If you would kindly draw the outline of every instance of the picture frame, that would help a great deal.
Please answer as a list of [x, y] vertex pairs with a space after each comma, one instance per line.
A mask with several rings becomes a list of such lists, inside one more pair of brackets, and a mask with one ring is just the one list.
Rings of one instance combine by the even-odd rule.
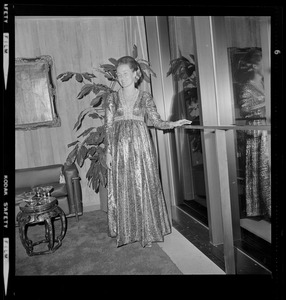
[[[245, 81], [245, 79], [241, 74], [239, 70], [239, 63], [242, 58], [251, 50], [255, 48], [262, 50], [261, 48], [255, 47], [248, 47], [242, 48], [234, 47], [230, 47], [226, 50], [228, 50], [228, 56], [230, 68], [231, 77], [233, 94], [234, 100], [234, 104], [236, 115], [236, 119], [237, 125], [244, 125], [245, 121], [241, 116], [240, 113], [240, 98], [239, 96], [241, 87], [241, 83]], [[241, 119], [243, 119], [241, 124]]]
[[16, 58], [15, 61], [15, 130], [32, 130], [41, 127], [59, 127], [61, 124], [60, 118], [57, 113], [56, 106], [56, 92], [55, 87], [52, 81], [52, 73], [53, 61], [51, 56], [47, 55], [43, 55], [35, 58]]

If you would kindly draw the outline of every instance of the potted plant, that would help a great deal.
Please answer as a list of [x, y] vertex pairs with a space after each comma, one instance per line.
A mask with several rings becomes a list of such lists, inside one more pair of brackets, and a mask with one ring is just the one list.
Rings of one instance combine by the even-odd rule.
[[[175, 81], [183, 80], [183, 87], [184, 99], [186, 104], [187, 114], [187, 118], [192, 121], [192, 125], [200, 125], [199, 114], [199, 108], [197, 90], [197, 81], [195, 67], [194, 55], [190, 54], [190, 58], [188, 59], [182, 55], [179, 49], [179, 57], [170, 61], [170, 67], [167, 73], [167, 77], [172, 74]], [[196, 130], [191, 130], [192, 135], [190, 136], [193, 147], [192, 147], [194, 152], [201, 151], [201, 138], [200, 131]]]
[[[106, 156], [107, 142], [105, 137], [104, 118], [106, 104], [106, 100], [109, 94], [115, 91], [118, 81], [116, 72], [117, 64], [117, 60], [114, 58], [108, 58], [110, 63], [101, 65], [96, 71], [103, 74], [106, 79], [111, 82], [109, 86], [94, 81], [99, 79], [92, 73], [86, 72], [82, 73], [69, 71], [62, 73], [57, 76], [57, 79], [63, 82], [66, 82], [72, 79], [83, 84], [76, 98], [76, 99], [80, 101], [90, 94], [94, 94], [94, 96], [85, 109], [81, 111], [74, 126], [73, 130], [77, 131], [84, 126], [84, 121], [86, 117], [100, 120], [101, 124], [100, 126], [94, 126], [84, 129], [82, 133], [78, 135], [76, 140], [69, 144], [68, 147], [73, 147], [66, 159], [66, 164], [70, 164], [74, 162], [81, 168], [87, 160], [90, 162], [89, 168], [86, 174], [86, 177], [88, 181], [88, 186], [92, 188], [95, 192], [99, 192], [99, 186], [106, 187], [107, 183], [107, 173]], [[136, 58], [138, 57], [137, 46], [133, 45], [132, 56], [139, 63], [144, 80], [149, 83], [151, 75], [156, 76], [147, 60]]]

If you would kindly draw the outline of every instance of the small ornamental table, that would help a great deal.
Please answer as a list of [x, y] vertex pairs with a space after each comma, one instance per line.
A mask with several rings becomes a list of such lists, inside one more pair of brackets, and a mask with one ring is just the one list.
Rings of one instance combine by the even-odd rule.
[[[26, 251], [29, 256], [45, 254], [53, 253], [55, 251], [61, 246], [63, 239], [65, 235], [67, 226], [65, 213], [63, 211], [58, 205], [58, 200], [53, 197], [49, 197], [45, 198], [42, 198], [37, 201], [35, 205], [33, 205], [23, 202], [19, 205], [20, 211], [17, 216], [17, 219], [19, 226], [20, 239]], [[42, 223], [40, 222], [44, 222], [45, 226], [45, 239], [36, 242], [30, 241], [27, 235], [28, 226], [32, 224]], [[59, 217], [61, 221], [61, 231], [60, 235], [56, 239], [55, 236], [53, 222], [53, 218]], [[42, 243], [48, 243], [48, 250], [44, 251], [34, 252], [33, 247]], [[58, 245], [54, 246], [56, 242]]]

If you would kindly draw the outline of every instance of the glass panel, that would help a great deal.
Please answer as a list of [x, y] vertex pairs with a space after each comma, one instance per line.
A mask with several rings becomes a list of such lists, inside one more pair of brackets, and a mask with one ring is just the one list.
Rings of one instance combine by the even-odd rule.
[[270, 170], [270, 159], [268, 149], [268, 142], [269, 136], [266, 130], [237, 130], [237, 150], [238, 164], [237, 177], [239, 189], [240, 224], [241, 228], [241, 241], [236, 241], [236, 246], [245, 251], [252, 257], [270, 270], [271, 270], [271, 199]]
[[[198, 96], [198, 84], [196, 76], [196, 64], [194, 55], [195, 51], [192, 17], [168, 17], [171, 54], [170, 68], [167, 76], [172, 76], [175, 95], [174, 94], [173, 114], [174, 120], [185, 118], [193, 121], [193, 125], [201, 125], [200, 110], [200, 100]], [[176, 146], [179, 174], [179, 188], [182, 192], [181, 197], [176, 204], [194, 217], [201, 221], [203, 224], [208, 225], [207, 215], [206, 194], [204, 175], [204, 165], [202, 152], [201, 135], [201, 130], [196, 129], [192, 130], [187, 130], [180, 128], [175, 129]]]
[[234, 113], [234, 125], [257, 126], [257, 130], [236, 130], [234, 135], [236, 152], [237, 181], [239, 205], [238, 204], [240, 223], [241, 239], [235, 241], [235, 245], [266, 267], [270, 269], [271, 251], [271, 199], [270, 170], [271, 166], [270, 155], [270, 131], [262, 130], [259, 126], [270, 124], [270, 62], [268, 56], [268, 48], [264, 41], [270, 41], [268, 34], [269, 30], [265, 30], [265, 23], [270, 27], [269, 17], [224, 17], [224, 21], [226, 33], [226, 44], [230, 69], [230, 75], [232, 95], [232, 105]]
[[[228, 162], [228, 172], [223, 172], [225, 176], [229, 176], [234, 245], [243, 251], [236, 251], [235, 259], [238, 273], [260, 273], [257, 262], [269, 269], [271, 239], [269, 235], [271, 231], [270, 202], [270, 132], [258, 127], [270, 123], [270, 86], [269, 31], [270, 21], [268, 17], [215, 17], [200, 19], [196, 17], [168, 17], [171, 55], [170, 69], [167, 75], [173, 77], [174, 94], [172, 111], [174, 120], [185, 118], [192, 120], [194, 125], [237, 125], [254, 126], [258, 129], [249, 132], [249, 128], [229, 130], [226, 135], [226, 147]], [[210, 194], [210, 199], [206, 198], [205, 178], [212, 183], [209, 179], [218, 175], [211, 173], [217, 163], [216, 155], [211, 155], [215, 150], [210, 136], [205, 137], [199, 129], [189, 129], [177, 128], [175, 132], [177, 163], [179, 171], [179, 189], [182, 194], [176, 205], [209, 227], [210, 237], [214, 245], [219, 248], [224, 240], [225, 245], [230, 245], [229, 240], [220, 232], [221, 228], [216, 218], [222, 219], [219, 205], [213, 205], [220, 194], [216, 189], [216, 185], [209, 185], [208, 190], [219, 194]], [[209, 39], [211, 46], [205, 53], [214, 52], [213, 57], [206, 57], [207, 64], [199, 50], [205, 50], [204, 45]], [[201, 87], [196, 77], [196, 69], [200, 70]], [[250, 206], [256, 207], [257, 211], [255, 216], [250, 213]], [[254, 54], [262, 60], [248, 60]], [[202, 149], [202, 136], [204, 140], [205, 154]], [[227, 248], [223, 256], [228, 257]], [[204, 75], [212, 73], [213, 77]], [[264, 268], [262, 272], [270, 272]], [[204, 174], [206, 166], [208, 173]], [[196, 60], [201, 63], [198, 67]], [[248, 258], [253, 257], [255, 262]], [[209, 95], [204, 91], [210, 91]]]

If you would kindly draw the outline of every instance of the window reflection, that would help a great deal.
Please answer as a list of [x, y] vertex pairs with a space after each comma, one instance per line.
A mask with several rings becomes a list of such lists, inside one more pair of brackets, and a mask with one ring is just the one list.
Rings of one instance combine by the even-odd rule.
[[[211, 124], [212, 117], [218, 113], [218, 120], [226, 112], [230, 114], [226, 124], [241, 126], [257, 126], [257, 130], [239, 130], [235, 129], [227, 136], [229, 171], [231, 180], [230, 193], [235, 231], [235, 246], [241, 249], [251, 257], [270, 268], [271, 255], [270, 246], [271, 241], [270, 154], [270, 131], [262, 130], [261, 125], [269, 125], [270, 119], [270, 69], [267, 49], [269, 40], [267, 27], [269, 23], [269, 17], [227, 17], [213, 17], [214, 61], [217, 89], [217, 111], [207, 110], [203, 104], [212, 103], [212, 98], [204, 97], [203, 89], [208, 89], [208, 82], [205, 77], [201, 76], [201, 82], [197, 81], [195, 86], [188, 79], [193, 73], [188, 74], [188, 68], [193, 67], [204, 75], [209, 66], [200, 55], [194, 57], [198, 49], [203, 49], [208, 32], [198, 30], [197, 24], [205, 24], [197, 19], [191, 22], [192, 17], [169, 17], [169, 26], [171, 61], [181, 63], [174, 64], [173, 75], [174, 98], [173, 115], [176, 119], [183, 117], [192, 120], [194, 125]], [[205, 154], [202, 150], [200, 130], [196, 129], [190, 130], [176, 129], [176, 149], [179, 173], [179, 190], [183, 193], [182, 201], [176, 204], [181, 208], [185, 204], [193, 209], [192, 215], [210, 228], [212, 234], [217, 234], [215, 219], [213, 201], [215, 197], [211, 194], [206, 195], [206, 187], [210, 191], [213, 187], [205, 185], [204, 176], [204, 157], [210, 157], [209, 149], [204, 147]], [[219, 64], [227, 60], [227, 54], [230, 68], [224, 68], [225, 64]], [[234, 185], [236, 173], [238, 185]], [[209, 175], [207, 164], [205, 174]], [[200, 219], [198, 215], [204, 215], [204, 219]], [[195, 33], [199, 38], [195, 42]], [[221, 32], [226, 33], [221, 39]], [[208, 199], [209, 207], [205, 207]], [[204, 115], [204, 124], [201, 119]], [[208, 221], [208, 211], [210, 217]]]
[[261, 17], [225, 17], [227, 33], [227, 43], [232, 84], [235, 125], [257, 126], [257, 130], [236, 130], [237, 178], [238, 187], [240, 224], [241, 228], [241, 240], [234, 243], [241, 248], [264, 265], [270, 268], [271, 262], [271, 254], [270, 250], [271, 238], [271, 181], [270, 140], [270, 132], [263, 130], [258, 126], [269, 124], [266, 120], [270, 120], [269, 115], [270, 100], [267, 96], [267, 85], [269, 89], [270, 73], [269, 75], [270, 66], [266, 66], [267, 58], [264, 54], [264, 50], [262, 40], [267, 40], [263, 35], [262, 24], [267, 23], [269, 19]]
[[[194, 55], [195, 49], [192, 17], [168, 17], [169, 24], [170, 46], [171, 58], [169, 70], [166, 76], [172, 76], [173, 80], [173, 86], [175, 92], [173, 106], [173, 115], [174, 119], [185, 118], [192, 121], [193, 125], [201, 125], [200, 110], [200, 100], [198, 96], [198, 89], [199, 89], [196, 70], [197, 70], [197, 63]], [[185, 130], [179, 127], [176, 131], [176, 149], [178, 156], [178, 162], [180, 189], [182, 193], [182, 199], [176, 204], [184, 209], [187, 205], [188, 212], [197, 218], [206, 225], [208, 225], [207, 214], [206, 194], [201, 136], [201, 131], [197, 129], [191, 130]]]
[[270, 143], [271, 131], [263, 130], [259, 126], [270, 124], [270, 69], [269, 48], [267, 41], [270, 42], [270, 18], [257, 16], [239, 17], [226, 16], [224, 20], [226, 32], [226, 45], [228, 52], [232, 95], [233, 119], [233, 124], [239, 126], [257, 126], [257, 130], [235, 130], [235, 138], [237, 162], [236, 167], [238, 190], [240, 226], [241, 239], [235, 241], [235, 245], [240, 248], [265, 266], [271, 269], [271, 174]]
[[[268, 147], [267, 132], [259, 130], [248, 130], [237, 132], [237, 141], [239, 172], [240, 184], [243, 177], [245, 198], [244, 213], [245, 217], [260, 217], [270, 221], [271, 215], [271, 197], [270, 176]], [[265, 125], [266, 110], [265, 106], [264, 83], [262, 59], [262, 52], [261, 48], [255, 47], [250, 48], [240, 49], [234, 48], [230, 49], [230, 53], [232, 66], [234, 99], [236, 108], [236, 119], [240, 124], [247, 125]]]

